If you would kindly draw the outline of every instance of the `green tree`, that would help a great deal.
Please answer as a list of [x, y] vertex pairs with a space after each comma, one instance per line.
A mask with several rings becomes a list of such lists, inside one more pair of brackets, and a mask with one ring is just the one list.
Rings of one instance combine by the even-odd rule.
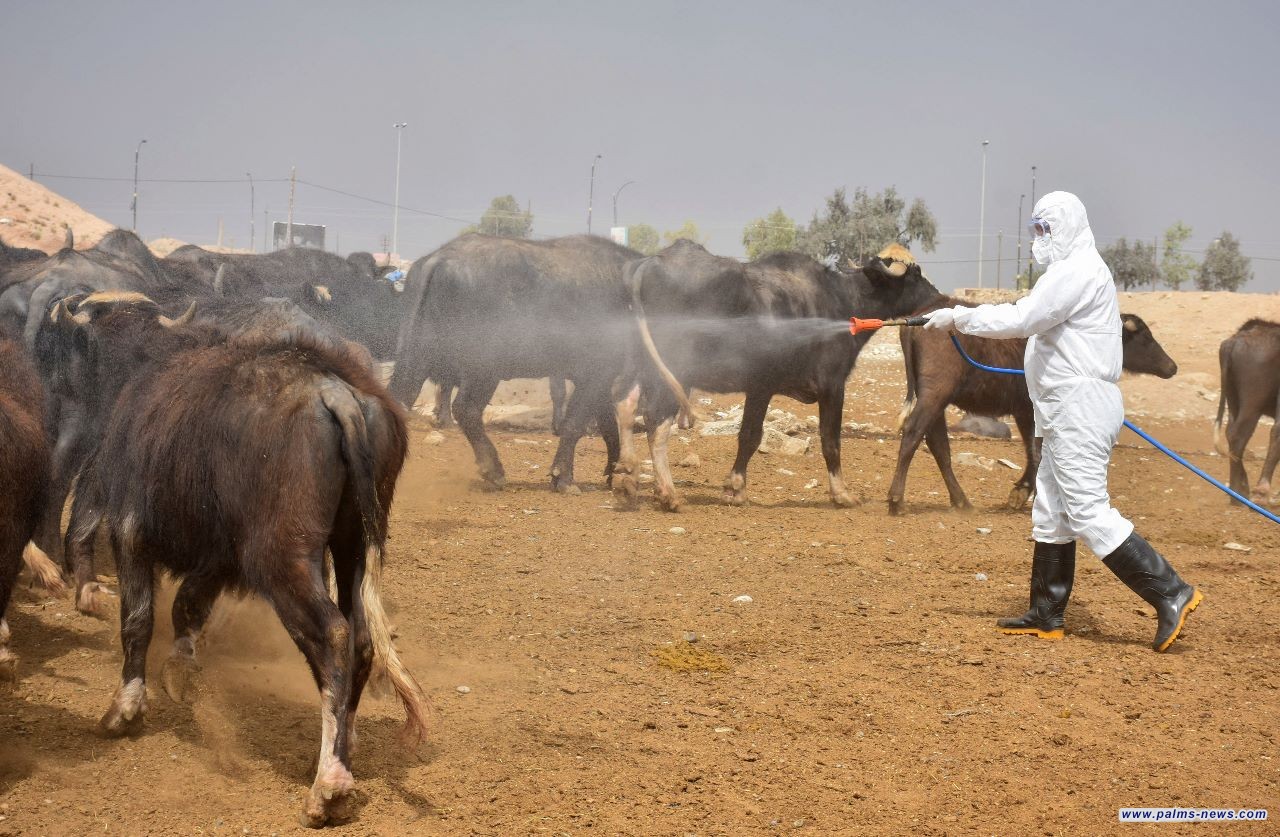
[[660, 237], [657, 229], [648, 224], [641, 223], [628, 226], [628, 241], [631, 248], [647, 256], [657, 253], [661, 247]]
[[891, 185], [883, 191], [873, 195], [861, 186], [855, 190], [852, 202], [848, 201], [844, 187], [836, 189], [828, 199], [823, 210], [815, 213], [809, 226], [799, 234], [798, 243], [800, 249], [819, 259], [834, 257], [841, 261], [848, 258], [859, 260], [879, 252], [887, 245], [896, 242], [909, 247], [914, 242], [927, 252], [935, 250], [938, 223], [922, 199], [917, 198], [909, 206]]
[[1184, 284], [1192, 281], [1198, 270], [1198, 266], [1194, 258], [1181, 250], [1192, 234], [1192, 228], [1178, 220], [1164, 232], [1164, 252], [1160, 267], [1160, 273], [1166, 285], [1176, 291]]
[[753, 260], [771, 253], [794, 250], [799, 230], [795, 222], [783, 212], [780, 207], [767, 216], [753, 221], [744, 228], [742, 240], [748, 257]]
[[1136, 241], [1131, 245], [1124, 237], [1099, 252], [1112, 273], [1115, 283], [1123, 290], [1153, 286], [1157, 273], [1153, 246], [1141, 240]]
[[496, 196], [483, 214], [479, 223], [466, 228], [463, 233], [477, 232], [489, 235], [512, 238], [528, 238], [532, 235], [533, 217], [531, 211], [521, 209], [513, 195]]
[[663, 232], [663, 240], [666, 245], [669, 245], [680, 239], [687, 239], [701, 245], [706, 245], [706, 240], [702, 236], [695, 222], [691, 220], [686, 220], [681, 227], [676, 230]]
[[1236, 291], [1252, 279], [1251, 261], [1240, 252], [1239, 241], [1227, 230], [1207, 248], [1196, 279], [1196, 286], [1202, 290], [1217, 290]]

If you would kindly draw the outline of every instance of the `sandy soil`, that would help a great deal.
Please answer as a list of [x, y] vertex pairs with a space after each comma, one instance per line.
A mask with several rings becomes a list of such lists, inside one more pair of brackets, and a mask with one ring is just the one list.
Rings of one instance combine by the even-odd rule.
[[75, 203], [7, 167], [0, 165], [0, 220], [0, 237], [7, 245], [33, 248], [53, 252], [62, 247], [67, 226], [72, 229], [77, 247], [90, 246], [112, 229], [113, 225], [91, 214]]
[[[386, 696], [366, 701], [354, 770], [365, 803], [343, 834], [443, 834], [1044, 833], [1113, 833], [1119, 806], [1153, 805], [1280, 807], [1276, 720], [1279, 716], [1280, 532], [1126, 434], [1115, 455], [1111, 488], [1117, 504], [1207, 597], [1170, 654], [1152, 654], [1153, 613], [1087, 553], [1081, 559], [1064, 642], [1000, 636], [992, 621], [1026, 607], [1029, 515], [1001, 508], [1016, 471], [957, 468], [976, 511], [953, 514], [931, 458], [918, 455], [907, 487], [908, 516], [891, 519], [883, 505], [898, 441], [888, 432], [902, 396], [901, 367], [885, 335], [855, 371], [845, 419], [871, 428], [845, 433], [845, 475], [864, 505], [841, 511], [826, 501], [820, 455], [757, 454], [750, 473], [751, 506], [729, 509], [718, 500], [736, 440], [681, 433], [674, 450], [699, 454], [700, 465], [676, 469], [688, 505], [678, 514], [615, 511], [595, 480], [605, 457], [600, 439], [583, 440], [578, 473], [586, 492], [567, 498], [546, 490], [553, 439], [544, 431], [494, 431], [512, 483], [503, 493], [480, 488], [466, 442], [454, 431], [437, 436], [419, 419], [395, 506], [387, 581], [401, 648], [435, 704], [432, 738], [418, 754], [397, 747], [398, 712]], [[167, 617], [158, 615], [147, 727], [137, 739], [106, 741], [93, 734], [119, 674], [117, 625], [78, 616], [69, 602], [24, 591], [10, 610], [21, 680], [0, 703], [0, 834], [293, 834], [318, 744], [317, 699], [304, 664], [270, 612], [259, 602], [222, 601], [203, 646], [203, 687], [191, 706], [171, 703], [155, 680], [170, 637]], [[1210, 453], [1217, 342], [1249, 314], [1280, 312], [1277, 297], [1155, 296], [1126, 299], [1124, 308], [1146, 317], [1184, 369], [1174, 381], [1125, 380], [1130, 405], [1145, 399], [1143, 423], [1220, 476], [1225, 462]], [[952, 449], [1020, 461], [1019, 443], [959, 438]], [[510, 400], [537, 401], [538, 386], [516, 384]], [[804, 418], [813, 408], [781, 400], [775, 404]]]

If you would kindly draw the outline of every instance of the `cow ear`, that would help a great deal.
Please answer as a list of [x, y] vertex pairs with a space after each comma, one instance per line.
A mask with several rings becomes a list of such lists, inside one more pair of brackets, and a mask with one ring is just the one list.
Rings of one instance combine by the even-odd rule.
[[309, 299], [316, 304], [325, 305], [332, 303], [332, 295], [327, 286], [307, 284], [306, 288], [306, 292]]
[[1138, 327], [1135, 321], [1126, 317], [1123, 321], [1123, 326], [1125, 330], [1131, 333], [1135, 333], [1138, 331]]

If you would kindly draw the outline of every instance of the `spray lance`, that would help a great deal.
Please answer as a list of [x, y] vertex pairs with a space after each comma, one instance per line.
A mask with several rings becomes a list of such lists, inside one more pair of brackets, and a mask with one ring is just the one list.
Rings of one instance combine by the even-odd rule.
[[[1280, 517], [1226, 486], [1172, 450], [1130, 421], [1125, 418], [1124, 425], [1159, 451], [1242, 504], [1273, 522], [1280, 524]], [[888, 326], [912, 327], [926, 325], [928, 317], [919, 316], [892, 320], [850, 318], [849, 331], [854, 335]], [[955, 349], [969, 365], [987, 372], [1012, 375], [1025, 375], [1025, 370], [991, 366], [977, 361], [966, 352], [954, 331], [950, 336]]]
[[849, 329], [851, 334], [856, 335], [863, 332], [877, 330], [883, 327], [891, 326], [910, 327], [917, 327], [925, 325], [929, 319], [923, 316], [887, 320], [875, 319], [862, 319], [851, 316]]

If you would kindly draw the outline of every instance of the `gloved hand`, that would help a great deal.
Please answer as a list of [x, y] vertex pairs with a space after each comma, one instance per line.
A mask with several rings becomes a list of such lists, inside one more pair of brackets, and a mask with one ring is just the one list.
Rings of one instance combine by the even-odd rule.
[[927, 315], [927, 321], [923, 327], [927, 329], [951, 329], [956, 317], [955, 309], [945, 308], [934, 311]]

